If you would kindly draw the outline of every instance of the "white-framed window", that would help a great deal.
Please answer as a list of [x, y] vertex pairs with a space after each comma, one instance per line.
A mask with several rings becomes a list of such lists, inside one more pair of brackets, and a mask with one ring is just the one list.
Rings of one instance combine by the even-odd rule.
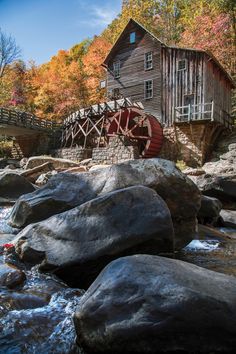
[[120, 76], [120, 61], [117, 61], [113, 63], [113, 72], [114, 78], [119, 78]]
[[106, 88], [106, 80], [101, 80], [100, 83], [100, 89], [102, 89]]
[[144, 82], [144, 98], [147, 99], [151, 99], [153, 96], [153, 80], [147, 80], [145, 81]]
[[182, 60], [178, 60], [178, 71], [186, 70], [186, 59], [180, 59]]
[[130, 35], [130, 43], [132, 44], [136, 42], [136, 32], [131, 32]]
[[145, 69], [145, 70], [149, 70], [153, 68], [153, 52], [149, 52], [145, 53], [144, 65]]

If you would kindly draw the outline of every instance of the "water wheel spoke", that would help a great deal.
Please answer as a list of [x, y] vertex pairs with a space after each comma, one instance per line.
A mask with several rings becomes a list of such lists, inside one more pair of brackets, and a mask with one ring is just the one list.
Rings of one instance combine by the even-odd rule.
[[146, 141], [151, 139], [151, 137], [149, 136], [143, 136], [130, 134], [129, 137], [130, 138], [140, 140], [145, 140]]
[[143, 116], [142, 119], [137, 122], [129, 131], [130, 132], [131, 132], [138, 127], [141, 127], [139, 128], [143, 127], [143, 122], [148, 118]]

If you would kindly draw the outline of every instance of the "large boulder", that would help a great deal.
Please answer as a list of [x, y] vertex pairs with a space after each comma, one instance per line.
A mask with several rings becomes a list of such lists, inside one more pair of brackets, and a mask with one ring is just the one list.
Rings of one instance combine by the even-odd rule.
[[66, 212], [53, 216], [50, 219], [28, 226], [17, 235], [16, 249], [21, 258], [26, 262], [33, 264], [40, 262], [42, 263], [41, 269], [56, 269], [55, 273], [67, 281], [70, 285], [84, 287], [89, 286], [104, 266], [110, 261], [123, 255], [141, 253], [159, 254], [165, 252], [173, 252], [173, 243], [174, 239], [172, 222], [169, 210], [164, 202], [153, 189], [141, 186], [136, 186], [112, 192], [92, 200]]
[[56, 158], [54, 158], [50, 156], [35, 156], [29, 158], [25, 166], [25, 168], [26, 170], [34, 168], [42, 165], [48, 162], [52, 164], [54, 168], [54, 169], [61, 168], [67, 169], [67, 168], [71, 167], [75, 167], [79, 166], [79, 164], [70, 160], [66, 159]]
[[74, 318], [77, 334], [77, 342], [89, 353], [99, 352], [120, 353], [135, 352], [139, 353], [182, 352], [190, 353], [233, 352], [236, 346], [236, 278], [208, 270], [180, 261], [156, 256], [144, 255], [136, 255], [118, 259], [109, 264], [101, 273], [82, 298]]
[[50, 178], [47, 184], [33, 193], [30, 193], [19, 198], [14, 206], [10, 217], [9, 224], [15, 227], [21, 228], [31, 223], [43, 220], [55, 214], [57, 214], [72, 208], [96, 197], [98, 193], [97, 192], [101, 190], [105, 180], [92, 174], [85, 173], [81, 174], [59, 173], [58, 174]]
[[181, 236], [186, 239], [186, 243], [190, 242], [195, 233], [196, 221], [196, 216], [200, 207], [201, 199], [201, 195], [195, 184], [179, 170], [175, 166], [173, 162], [161, 159], [155, 158], [154, 159], [138, 160], [128, 161], [124, 163], [113, 165], [107, 168], [80, 174], [71, 174], [61, 173], [50, 179], [47, 185], [33, 193], [24, 196], [19, 199], [15, 205], [10, 220], [11, 225], [18, 227], [23, 227], [30, 223], [42, 220], [54, 214], [70, 209], [96, 197], [112, 191], [136, 185], [143, 185], [153, 189], [164, 199], [170, 210], [174, 226], [177, 239]]
[[1, 175], [0, 176], [0, 203], [1, 201], [5, 202], [9, 201], [10, 202], [14, 201], [24, 194], [30, 193], [34, 191], [35, 191], [35, 187], [24, 177], [19, 175], [19, 174], [11, 172], [7, 173], [5, 173]]

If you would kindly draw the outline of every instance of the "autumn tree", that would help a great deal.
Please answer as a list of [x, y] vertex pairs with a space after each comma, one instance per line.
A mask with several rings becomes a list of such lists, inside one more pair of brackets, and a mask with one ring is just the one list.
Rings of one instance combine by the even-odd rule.
[[93, 40], [88, 49], [87, 54], [83, 58], [84, 69], [86, 80], [86, 85], [89, 97], [89, 103], [91, 104], [105, 100], [105, 91], [100, 89], [100, 81], [105, 78], [105, 70], [101, 65], [103, 62], [111, 47], [111, 45], [106, 39], [99, 36], [95, 36]]

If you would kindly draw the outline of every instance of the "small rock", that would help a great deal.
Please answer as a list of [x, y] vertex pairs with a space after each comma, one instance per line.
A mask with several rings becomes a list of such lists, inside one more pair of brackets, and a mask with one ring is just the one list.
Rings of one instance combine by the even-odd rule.
[[49, 180], [51, 177], [55, 176], [58, 172], [55, 170], [48, 172], [40, 175], [35, 182], [36, 185], [41, 186], [45, 185]]
[[201, 201], [201, 207], [198, 213], [198, 219], [199, 217], [201, 223], [212, 223], [216, 222], [219, 217], [220, 211], [222, 208], [222, 203], [216, 198], [205, 196], [203, 194]]
[[0, 264], [0, 284], [1, 286], [5, 286], [11, 289], [12, 289], [20, 285], [22, 285], [26, 278], [25, 273], [22, 271], [12, 266], [5, 264]]

